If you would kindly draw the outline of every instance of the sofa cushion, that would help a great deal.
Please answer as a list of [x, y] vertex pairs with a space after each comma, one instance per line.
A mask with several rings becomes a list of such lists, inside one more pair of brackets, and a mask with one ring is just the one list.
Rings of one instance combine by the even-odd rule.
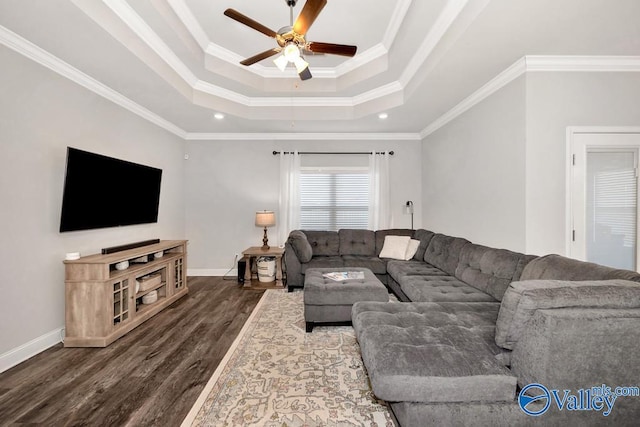
[[469, 243], [463, 247], [461, 251], [458, 265], [455, 272], [455, 277], [468, 284], [482, 291], [487, 293], [497, 300], [501, 300], [509, 284], [513, 281], [521, 259], [525, 255], [506, 250], [490, 248], [485, 246]]
[[387, 272], [398, 284], [404, 276], [445, 276], [448, 274], [441, 270], [422, 261], [418, 261], [412, 260], [408, 261], [390, 260], [387, 263]]
[[386, 261], [374, 256], [343, 255], [344, 267], [361, 267], [366, 268], [370, 270], [375, 274], [382, 275], [387, 274]]
[[464, 245], [471, 243], [466, 239], [449, 236], [441, 234], [435, 234], [431, 240], [425, 251], [424, 260], [426, 262], [453, 276], [459, 261], [460, 253]]
[[439, 402], [512, 401], [515, 396], [516, 378], [494, 358], [501, 350], [491, 341], [499, 305], [495, 303], [392, 303], [356, 302], [352, 310], [352, 321], [374, 392], [378, 398], [389, 401]]
[[307, 263], [301, 264], [301, 271], [304, 275], [308, 269], [313, 268], [337, 268], [344, 267], [344, 262], [343, 257], [337, 256], [315, 256]]
[[342, 229], [338, 231], [339, 237], [339, 251], [340, 255], [350, 255], [373, 256], [375, 255], [375, 234], [372, 230], [349, 229]]
[[338, 232], [330, 231], [309, 231], [303, 230], [312, 248], [313, 256], [340, 256], [340, 241]]
[[435, 234], [434, 232], [422, 229], [418, 229], [413, 233], [413, 238], [420, 241], [420, 244], [414, 256], [414, 260], [423, 261], [425, 252], [428, 245]]
[[640, 282], [640, 274], [636, 272], [627, 270], [616, 269], [593, 263], [585, 262], [560, 256], [561, 255], [552, 254], [536, 258], [528, 263], [521, 274], [520, 280], [536, 280], [543, 279], [566, 280], [595, 280], [622, 279]]
[[531, 280], [512, 283], [504, 294], [496, 326], [496, 344], [504, 348], [513, 349], [518, 341], [525, 331], [530, 320], [538, 309], [565, 308], [640, 308], [640, 284], [626, 280], [580, 281]]
[[407, 229], [386, 229], [384, 230], [379, 230], [375, 231], [375, 255], [378, 256], [382, 250], [384, 245], [385, 237], [389, 235], [398, 236], [407, 236], [411, 237], [414, 233], [413, 230]]
[[305, 263], [310, 261], [313, 255], [312, 249], [310, 244], [307, 239], [306, 235], [300, 230], [295, 230], [290, 233], [288, 238], [288, 242], [293, 249], [298, 259], [301, 263]]
[[446, 275], [439, 275], [437, 276], [406, 276], [398, 281], [401, 289], [411, 301], [418, 302], [437, 302], [441, 301], [460, 302], [497, 302], [492, 296], [473, 287], [461, 281], [454, 277]]

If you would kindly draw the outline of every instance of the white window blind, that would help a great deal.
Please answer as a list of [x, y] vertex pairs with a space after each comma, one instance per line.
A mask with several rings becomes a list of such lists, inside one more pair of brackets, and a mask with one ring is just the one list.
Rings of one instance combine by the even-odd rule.
[[368, 201], [369, 179], [367, 170], [358, 169], [351, 170], [309, 171], [302, 170], [300, 177], [300, 227], [304, 230], [327, 230], [336, 231], [343, 228], [360, 229], [367, 229], [368, 223]]

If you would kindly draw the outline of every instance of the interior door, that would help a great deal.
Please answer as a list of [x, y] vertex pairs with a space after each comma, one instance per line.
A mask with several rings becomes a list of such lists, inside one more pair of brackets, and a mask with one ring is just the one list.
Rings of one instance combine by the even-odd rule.
[[614, 134], [597, 133], [593, 134], [575, 134], [573, 141], [573, 165], [572, 202], [573, 226], [571, 248], [571, 256], [580, 259], [618, 268], [638, 271], [638, 189], [638, 162], [640, 147], [640, 134]]

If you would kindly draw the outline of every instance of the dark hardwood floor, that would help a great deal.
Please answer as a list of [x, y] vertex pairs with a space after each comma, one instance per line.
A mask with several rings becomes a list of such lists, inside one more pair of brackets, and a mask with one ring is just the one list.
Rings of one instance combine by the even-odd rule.
[[0, 425], [40, 424], [49, 426], [70, 425], [113, 426], [179, 426], [229, 348], [264, 292], [264, 289], [242, 289], [235, 280], [223, 280], [219, 277], [189, 277], [189, 294], [106, 348], [63, 348], [61, 343], [41, 353], [0, 375]]

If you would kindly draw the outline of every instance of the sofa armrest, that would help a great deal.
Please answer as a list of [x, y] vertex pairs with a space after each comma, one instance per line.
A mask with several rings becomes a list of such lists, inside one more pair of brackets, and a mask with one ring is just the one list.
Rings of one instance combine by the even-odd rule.
[[284, 255], [286, 268], [287, 282], [287, 286], [290, 290], [293, 287], [303, 287], [304, 281], [304, 277], [302, 273], [302, 269], [301, 264], [292, 246], [287, 242], [285, 245], [285, 253]]
[[634, 386], [638, 384], [629, 384], [640, 377], [640, 354], [637, 349], [640, 338], [640, 309], [564, 308], [538, 310], [532, 318], [522, 336], [515, 346], [511, 358], [511, 369], [518, 378], [518, 384], [522, 387], [531, 383], [540, 383], [548, 388], [573, 389], [588, 388], [604, 384], [611, 386]]

